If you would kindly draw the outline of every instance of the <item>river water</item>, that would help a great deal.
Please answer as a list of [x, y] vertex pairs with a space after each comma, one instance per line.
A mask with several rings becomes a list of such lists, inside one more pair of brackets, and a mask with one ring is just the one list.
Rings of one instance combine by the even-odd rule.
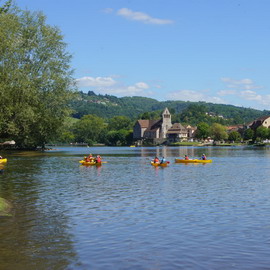
[[[97, 147], [87, 148], [72, 147], [56, 149], [45, 153], [25, 152], [5, 153], [9, 161], [0, 175], [0, 197], [7, 199], [13, 206], [12, 217], [0, 217], [0, 269], [10, 270], [53, 269], [270, 269], [270, 148], [234, 147], [161, 147], [129, 148]], [[214, 161], [209, 164], [176, 164], [173, 160], [187, 154], [191, 157], [199, 157], [203, 152]], [[81, 167], [78, 161], [90, 152], [95, 155], [100, 153], [106, 163], [99, 167]], [[150, 161], [155, 155], [164, 156], [172, 163], [166, 168], [156, 168], [150, 165]]]

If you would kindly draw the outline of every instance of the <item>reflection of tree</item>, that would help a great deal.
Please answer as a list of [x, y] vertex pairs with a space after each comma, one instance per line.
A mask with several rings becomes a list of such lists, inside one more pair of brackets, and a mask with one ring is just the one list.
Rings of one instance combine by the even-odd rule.
[[71, 236], [67, 233], [68, 227], [68, 219], [66, 215], [67, 209], [65, 205], [65, 199], [56, 199], [58, 192], [53, 185], [52, 181], [57, 181], [50, 168], [52, 162], [51, 158], [39, 156], [34, 157], [17, 157], [8, 163], [5, 173], [1, 176], [0, 189], [0, 197], [4, 197], [13, 203], [15, 209], [15, 213], [13, 217], [9, 217], [1, 218], [0, 227], [0, 237], [1, 269], [66, 269], [75, 256], [72, 246]]

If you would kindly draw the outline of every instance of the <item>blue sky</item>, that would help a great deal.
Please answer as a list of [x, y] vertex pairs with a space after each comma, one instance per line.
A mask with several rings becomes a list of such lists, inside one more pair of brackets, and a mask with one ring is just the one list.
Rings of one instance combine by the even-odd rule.
[[20, 8], [43, 12], [47, 17], [47, 23], [59, 27], [68, 46], [68, 50], [73, 56], [72, 65], [79, 89], [86, 92], [92, 90], [99, 94], [109, 94], [117, 96], [142, 96], [154, 98], [161, 101], [166, 100], [203, 101], [228, 104], [259, 109], [270, 109], [270, 21], [269, 16], [270, 0], [78, 0], [74, 1], [66, 0], [16, 0], [17, 4]]

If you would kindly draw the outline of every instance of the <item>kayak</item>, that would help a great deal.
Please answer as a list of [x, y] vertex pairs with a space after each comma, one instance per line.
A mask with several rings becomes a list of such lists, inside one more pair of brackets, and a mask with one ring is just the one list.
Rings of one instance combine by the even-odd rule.
[[98, 162], [93, 161], [89, 162], [84, 160], [82, 160], [78, 162], [81, 163], [83, 165], [91, 165], [89, 166], [93, 165], [98, 166], [102, 165], [102, 162], [96, 163]]
[[175, 159], [175, 163], [212, 163], [212, 160], [208, 159], [210, 160], [193, 159], [186, 160], [184, 159]]
[[5, 159], [0, 159], [0, 165], [2, 163], [6, 163], [7, 161], [6, 157]]
[[157, 163], [151, 162], [151, 165], [156, 167], [160, 166], [161, 167], [167, 167], [169, 163], [169, 161], [168, 161], [164, 163]]

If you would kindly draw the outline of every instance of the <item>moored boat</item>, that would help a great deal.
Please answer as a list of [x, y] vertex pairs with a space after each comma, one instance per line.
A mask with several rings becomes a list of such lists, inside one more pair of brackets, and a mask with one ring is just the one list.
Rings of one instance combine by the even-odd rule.
[[187, 159], [189, 160], [181, 159], [175, 159], [175, 163], [212, 163], [212, 160], [208, 159], [209, 160], [194, 159]]

